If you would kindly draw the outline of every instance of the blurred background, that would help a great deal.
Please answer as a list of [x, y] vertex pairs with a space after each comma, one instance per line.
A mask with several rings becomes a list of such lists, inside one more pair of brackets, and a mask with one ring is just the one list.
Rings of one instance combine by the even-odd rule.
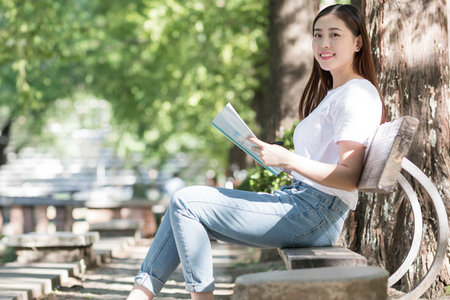
[[[264, 172], [211, 125], [214, 117], [229, 101], [259, 138], [270, 142], [282, 138], [288, 148], [292, 146], [290, 138], [297, 119], [297, 104], [312, 68], [311, 27], [313, 19], [320, 8], [335, 3], [350, 3], [360, 7], [368, 25], [381, 92], [385, 100], [388, 120], [411, 114], [422, 121], [410, 158], [432, 178], [444, 196], [450, 196], [448, 180], [449, 146], [447, 1], [352, 1], [166, 0], [0, 0], [0, 229], [3, 235], [34, 231], [89, 230], [89, 223], [132, 219], [156, 225], [173, 191], [184, 185], [204, 184], [264, 191], [270, 191], [289, 181], [285, 174], [275, 178]], [[409, 245], [411, 234], [411, 211], [400, 194], [365, 196], [356, 212], [348, 216], [348, 230], [343, 233], [343, 243], [389, 269], [395, 269]], [[415, 268], [423, 272], [436, 238], [431, 235], [429, 245], [424, 245]], [[450, 284], [448, 259], [439, 282], [434, 288], [438, 292]], [[152, 236], [157, 229], [143, 226], [140, 231], [145, 236]], [[432, 216], [432, 208], [427, 203], [425, 216]], [[415, 274], [410, 274], [405, 285], [415, 280]], [[367, 212], [376, 214], [372, 219]]]

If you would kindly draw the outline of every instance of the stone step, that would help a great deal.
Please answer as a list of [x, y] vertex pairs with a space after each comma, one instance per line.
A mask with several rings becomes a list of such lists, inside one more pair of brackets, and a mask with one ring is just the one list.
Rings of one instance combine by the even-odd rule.
[[330, 299], [337, 300], [376, 300], [387, 299], [387, 284], [388, 272], [380, 268], [374, 267], [327, 267], [323, 268], [315, 268], [283, 271], [265, 272], [243, 275], [237, 278], [235, 284], [232, 300], [251, 300], [255, 299], [262, 300], [276, 299], [281, 300], [297, 299], [308, 300], [326, 300]]
[[[82, 278], [86, 267], [82, 262], [60, 263], [53, 263], [45, 262], [21, 264], [17, 262], [13, 262], [0, 266], [0, 300], [31, 300], [49, 293], [70, 277], [76, 276]], [[105, 238], [95, 242], [93, 246], [98, 262], [106, 262], [117, 252], [134, 243], [134, 239], [129, 237], [123, 237], [119, 238]]]
[[94, 243], [93, 247], [96, 254], [100, 263], [106, 263], [111, 261], [112, 257], [116, 255], [126, 248], [135, 244], [135, 239], [132, 237], [102, 237], [98, 242]]
[[0, 300], [30, 300], [49, 293], [70, 276], [79, 275], [83, 266], [76, 262], [74, 263], [36, 263], [24, 265], [20, 265], [16, 263], [8, 263], [0, 267]]

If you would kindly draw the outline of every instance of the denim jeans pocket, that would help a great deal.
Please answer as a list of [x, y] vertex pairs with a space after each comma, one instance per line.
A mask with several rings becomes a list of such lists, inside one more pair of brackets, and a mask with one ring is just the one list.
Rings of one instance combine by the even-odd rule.
[[338, 239], [342, 230], [347, 214], [348, 210], [344, 210], [346, 209], [340, 204], [342, 203], [337, 197], [331, 206], [332, 207], [320, 207], [320, 210], [328, 224], [328, 229], [326, 232], [332, 244], [334, 244]]
[[314, 247], [327, 246], [332, 245], [328, 235], [325, 233], [329, 230], [329, 225], [326, 220], [322, 220], [317, 226], [313, 227], [308, 230], [295, 234], [293, 242], [292, 247]]
[[292, 227], [293, 236], [292, 247], [328, 246], [335, 242], [339, 236], [342, 226], [335, 224], [341, 217], [343, 213], [342, 205], [344, 205], [336, 196], [324, 193], [302, 183], [284, 190], [286, 198], [291, 204], [288, 214], [288, 217], [292, 223]]

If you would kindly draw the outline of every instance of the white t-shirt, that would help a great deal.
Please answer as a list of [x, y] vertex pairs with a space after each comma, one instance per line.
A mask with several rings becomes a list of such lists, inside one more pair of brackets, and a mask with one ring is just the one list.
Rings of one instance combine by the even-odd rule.
[[[342, 141], [356, 141], [366, 146], [366, 153], [377, 127], [380, 123], [382, 112], [382, 106], [378, 92], [374, 85], [370, 81], [363, 79], [353, 79], [341, 86], [329, 91], [323, 100], [308, 116], [299, 123], [294, 132], [294, 141], [295, 153], [313, 160], [336, 165], [339, 161], [339, 150], [337, 142]], [[357, 207], [358, 193], [356, 189], [350, 192], [321, 185], [295, 172], [292, 172], [293, 177], [306, 183], [323, 192], [337, 196], [353, 210]]]

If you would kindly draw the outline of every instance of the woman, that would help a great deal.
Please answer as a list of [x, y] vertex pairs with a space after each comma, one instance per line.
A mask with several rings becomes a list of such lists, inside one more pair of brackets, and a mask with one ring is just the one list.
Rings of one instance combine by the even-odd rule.
[[185, 188], [175, 193], [160, 228], [135, 280], [135, 284], [128, 299], [152, 299], [162, 288], [165, 282], [181, 261], [187, 289], [191, 294], [192, 299], [213, 299], [214, 284], [210, 243], [210, 237], [229, 242], [257, 247], [300, 247], [332, 245], [338, 239], [348, 210], [356, 207], [358, 196], [356, 188], [361, 171], [366, 151], [378, 125], [383, 121], [383, 105], [377, 86], [367, 33], [360, 12], [352, 5], [335, 5], [326, 8], [319, 13], [313, 23], [313, 42], [314, 64], [311, 76], [299, 103], [299, 115], [302, 120], [294, 132], [294, 153], [278, 145], [269, 144], [255, 138], [251, 139], [266, 165], [282, 168], [293, 176], [293, 184], [271, 194], [249, 192], [202, 186]]

